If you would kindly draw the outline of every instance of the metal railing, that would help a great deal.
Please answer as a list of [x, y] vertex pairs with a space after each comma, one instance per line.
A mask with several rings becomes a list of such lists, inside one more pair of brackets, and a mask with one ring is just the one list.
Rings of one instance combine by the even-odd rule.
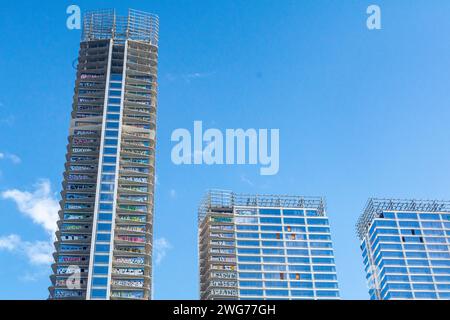
[[83, 22], [82, 41], [86, 41], [112, 39], [119, 41], [132, 40], [145, 42], [156, 46], [158, 45], [159, 23], [159, 19], [157, 15], [136, 10], [129, 9], [127, 16], [123, 16], [117, 15], [115, 9], [109, 9], [105, 10], [99, 10], [86, 12], [83, 17]]

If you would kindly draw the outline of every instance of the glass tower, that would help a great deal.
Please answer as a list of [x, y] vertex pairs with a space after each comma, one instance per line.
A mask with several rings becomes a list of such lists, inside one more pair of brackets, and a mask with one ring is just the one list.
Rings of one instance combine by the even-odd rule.
[[338, 299], [339, 295], [334, 256], [330, 233], [329, 221], [326, 216], [324, 203], [321, 198], [309, 198], [297, 196], [255, 195], [243, 195], [225, 191], [209, 191], [199, 209], [199, 248], [200, 294], [201, 299], [221, 300], [236, 299]]
[[117, 16], [114, 10], [87, 12], [83, 18], [83, 30], [79, 53], [76, 82], [71, 117], [64, 177], [62, 187], [58, 227], [56, 235], [53, 271], [49, 290], [51, 299], [151, 299], [153, 219], [153, 199], [154, 187], [158, 40], [158, 16], [129, 9], [128, 16]]
[[438, 201], [390, 200], [370, 199], [364, 211], [357, 224], [357, 232], [361, 242], [361, 247], [369, 288], [370, 299], [386, 300], [395, 299], [450, 299], [450, 202]]

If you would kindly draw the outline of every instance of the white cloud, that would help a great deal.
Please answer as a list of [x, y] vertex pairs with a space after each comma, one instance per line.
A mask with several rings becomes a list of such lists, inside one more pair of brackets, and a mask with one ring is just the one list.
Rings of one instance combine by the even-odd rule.
[[187, 84], [194, 80], [205, 78], [212, 76], [215, 72], [193, 72], [184, 74], [179, 74], [167, 73], [166, 76], [167, 80], [171, 81], [175, 81], [179, 79], [180, 79], [184, 80]]
[[14, 154], [8, 153], [0, 152], [0, 160], [5, 159], [3, 160], [8, 160], [15, 164], [17, 164], [21, 163], [21, 158], [18, 156]]
[[158, 238], [154, 240], [153, 249], [153, 253], [155, 260], [155, 265], [159, 265], [165, 257], [167, 253], [167, 251], [171, 249], [173, 247], [172, 246], [168, 240], [163, 237], [162, 238]]
[[[14, 201], [19, 211], [29, 218], [36, 224], [42, 227], [46, 231], [49, 241], [25, 241], [19, 235], [13, 234], [6, 236], [0, 237], [0, 250], [13, 252], [25, 256], [30, 264], [34, 266], [43, 266], [48, 272], [48, 267], [53, 261], [52, 254], [54, 250], [53, 243], [53, 236], [57, 226], [56, 222], [58, 218], [59, 204], [55, 196], [51, 191], [50, 181], [46, 180], [41, 180], [35, 186], [35, 190], [31, 192], [14, 189], [5, 191], [0, 194], [1, 198]], [[46, 273], [45, 272], [33, 273], [29, 278], [25, 277], [21, 280], [27, 281]]]
[[7, 115], [7, 116], [0, 118], [0, 125], [4, 124], [8, 126], [13, 126], [15, 122], [15, 116], [13, 115]]
[[254, 186], [254, 183], [244, 175], [241, 175], [241, 181], [247, 184], [252, 187]]
[[4, 250], [11, 251], [15, 250], [19, 245], [21, 241], [20, 237], [16, 235], [12, 234], [12, 235], [0, 237], [0, 250]]
[[58, 218], [59, 205], [57, 200], [51, 190], [50, 182], [47, 180], [42, 180], [35, 185], [35, 190], [32, 192], [22, 191], [15, 189], [5, 191], [0, 194], [3, 199], [9, 199], [15, 202], [20, 212], [31, 218], [33, 222], [41, 226], [51, 235], [55, 233], [57, 226], [56, 222]]
[[0, 237], [0, 250], [5, 250], [11, 252], [17, 252], [27, 257], [28, 261], [33, 265], [49, 265], [53, 260], [52, 256], [53, 248], [51, 242], [43, 241], [39, 241], [33, 242], [23, 241], [20, 236], [15, 234], [11, 234], [11, 235]]
[[172, 199], [176, 198], [177, 194], [176, 190], [175, 189], [171, 189], [170, 192], [170, 196]]
[[53, 258], [52, 254], [54, 250], [54, 247], [51, 242], [43, 241], [38, 241], [34, 242], [24, 242], [24, 249], [27, 256], [31, 264], [40, 265], [48, 265], [53, 262]]

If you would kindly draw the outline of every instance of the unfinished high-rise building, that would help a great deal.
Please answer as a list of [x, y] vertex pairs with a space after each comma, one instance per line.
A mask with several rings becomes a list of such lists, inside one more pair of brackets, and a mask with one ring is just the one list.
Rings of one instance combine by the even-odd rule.
[[129, 9], [128, 16], [120, 16], [113, 10], [87, 12], [83, 18], [83, 29], [80, 47], [62, 192], [61, 207], [56, 235], [53, 271], [51, 276], [50, 299], [151, 299], [152, 275], [153, 210], [155, 166], [155, 141], [157, 98], [158, 16]]
[[340, 299], [331, 233], [323, 199], [319, 197], [285, 196], [281, 195], [254, 195], [236, 194], [232, 192], [212, 190], [207, 194], [200, 206], [198, 219], [200, 299], [207, 300], [264, 299]]

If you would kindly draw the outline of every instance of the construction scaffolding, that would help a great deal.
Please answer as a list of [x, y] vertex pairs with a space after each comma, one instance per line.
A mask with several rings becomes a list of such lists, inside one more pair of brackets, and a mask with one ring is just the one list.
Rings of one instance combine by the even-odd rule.
[[87, 11], [83, 16], [83, 22], [82, 41], [86, 41], [112, 39], [118, 42], [128, 40], [142, 41], [156, 46], [158, 45], [159, 23], [159, 19], [157, 15], [140, 11], [129, 9], [127, 16], [123, 16], [117, 15], [114, 9]]
[[317, 210], [319, 215], [324, 215], [326, 206], [325, 201], [322, 197], [309, 197], [285, 195], [270, 195], [264, 194], [258, 195], [238, 194], [231, 191], [223, 190], [209, 190], [199, 206], [199, 224], [204, 218], [209, 210], [220, 210], [224, 211], [229, 210], [231, 214], [234, 207], [259, 207], [282, 208], [315, 209]]
[[383, 212], [390, 211], [409, 212], [407, 211], [418, 212], [450, 212], [450, 201], [430, 200], [417, 200], [415, 199], [411, 200], [393, 199], [382, 199], [370, 198], [367, 203], [363, 214], [360, 216], [356, 225], [356, 231], [361, 241], [364, 237], [371, 225], [373, 220], [380, 217]]

